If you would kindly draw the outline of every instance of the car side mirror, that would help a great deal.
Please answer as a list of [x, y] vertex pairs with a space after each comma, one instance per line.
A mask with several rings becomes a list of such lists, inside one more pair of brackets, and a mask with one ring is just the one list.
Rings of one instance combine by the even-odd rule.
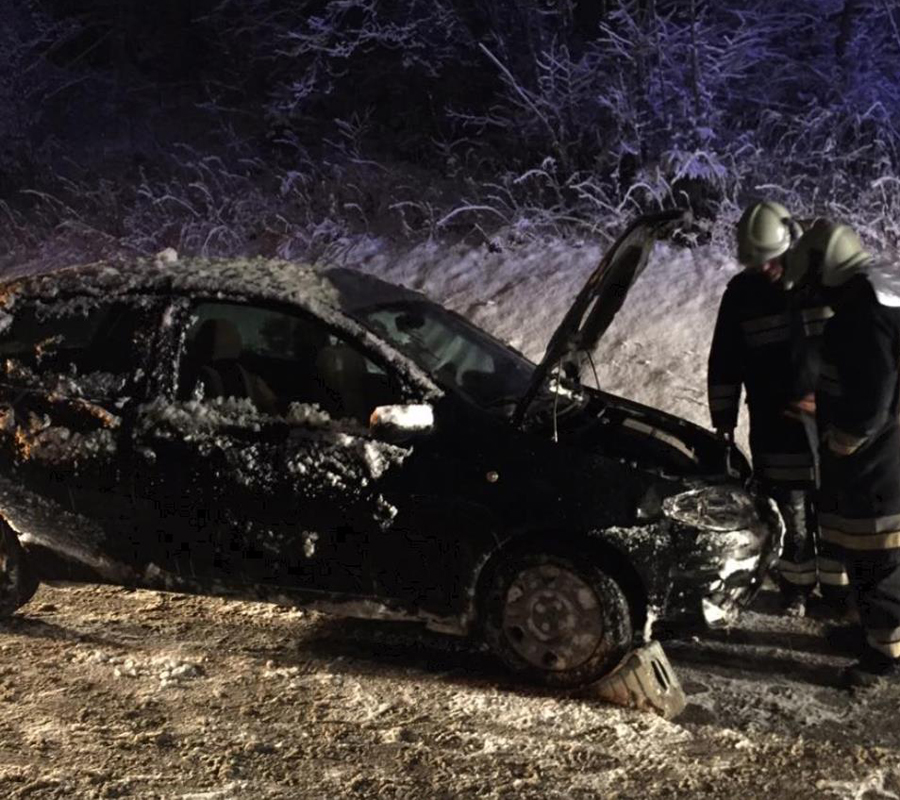
[[432, 406], [428, 404], [399, 404], [380, 406], [376, 407], [370, 416], [369, 427], [372, 432], [381, 435], [386, 435], [392, 439], [401, 439], [413, 434], [430, 433], [434, 428], [434, 411]]

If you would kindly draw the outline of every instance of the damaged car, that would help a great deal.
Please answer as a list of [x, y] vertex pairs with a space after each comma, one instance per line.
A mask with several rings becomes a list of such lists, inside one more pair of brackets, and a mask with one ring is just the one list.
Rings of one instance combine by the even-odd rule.
[[344, 268], [315, 268], [277, 261], [167, 260], [95, 264], [10, 280], [0, 287], [0, 612], [10, 613], [29, 600], [40, 580], [87, 581], [298, 604], [349, 616], [418, 621], [447, 634], [479, 636], [514, 672], [547, 685], [570, 688], [596, 680], [649, 638], [656, 618], [684, 615], [714, 620], [750, 598], [758, 586], [780, 523], [771, 506], [748, 489], [749, 463], [715, 435], [684, 420], [588, 386], [583, 377], [595, 347], [648, 260], [653, 243], [686, 222], [681, 211], [642, 216], [613, 244], [576, 299], [538, 364], [423, 295]]

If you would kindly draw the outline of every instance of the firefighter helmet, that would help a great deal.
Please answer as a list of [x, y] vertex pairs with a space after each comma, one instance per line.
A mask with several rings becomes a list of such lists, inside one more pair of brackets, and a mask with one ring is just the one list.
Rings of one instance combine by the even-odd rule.
[[807, 280], [825, 287], [840, 287], [866, 266], [872, 257], [864, 248], [858, 236], [850, 227], [819, 218], [799, 240], [787, 257], [787, 263], [783, 281], [786, 288], [790, 289]]
[[778, 203], [770, 201], [765, 201], [750, 206], [743, 212], [737, 227], [737, 240], [738, 260], [742, 265], [752, 268], [760, 267], [767, 262], [781, 255], [790, 247], [792, 239], [791, 214], [785, 207]]

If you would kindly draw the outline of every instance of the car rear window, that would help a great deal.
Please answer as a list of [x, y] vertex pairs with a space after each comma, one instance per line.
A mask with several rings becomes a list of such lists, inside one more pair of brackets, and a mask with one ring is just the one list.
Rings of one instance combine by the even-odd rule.
[[0, 359], [15, 362], [39, 373], [57, 372], [75, 375], [96, 372], [119, 374], [132, 372], [135, 366], [135, 335], [141, 325], [146, 326], [146, 319], [134, 306], [125, 303], [91, 304], [68, 301], [59, 303], [31, 303], [19, 305], [15, 311], [13, 322], [0, 335]]

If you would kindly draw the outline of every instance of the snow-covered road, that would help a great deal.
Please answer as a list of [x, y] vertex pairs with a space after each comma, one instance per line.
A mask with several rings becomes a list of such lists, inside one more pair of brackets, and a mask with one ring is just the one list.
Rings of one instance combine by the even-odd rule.
[[900, 686], [855, 699], [831, 685], [842, 659], [824, 654], [820, 620], [787, 620], [759, 610], [729, 633], [683, 635], [665, 645], [688, 693], [688, 710], [676, 721], [604, 705], [589, 698], [565, 698], [512, 684], [485, 655], [463, 642], [396, 623], [355, 622], [264, 604], [87, 586], [78, 588], [43, 588], [32, 603], [0, 628], [0, 796], [11, 798], [164, 798], [168, 800], [253, 800], [309, 798], [667, 798], [896, 798], [900, 792]]

